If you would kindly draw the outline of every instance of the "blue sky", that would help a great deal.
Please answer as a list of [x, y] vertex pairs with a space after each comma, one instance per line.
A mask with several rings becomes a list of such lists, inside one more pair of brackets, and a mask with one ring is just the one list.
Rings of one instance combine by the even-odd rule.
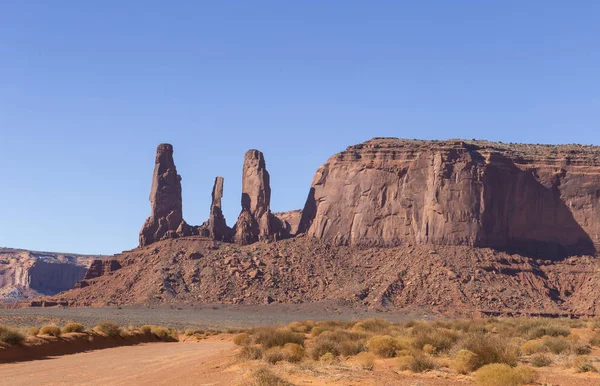
[[241, 170], [244, 151], [254, 147], [264, 151], [272, 183], [272, 210], [277, 211], [302, 208], [315, 170], [330, 156], [348, 146], [378, 136], [436, 139], [463, 137], [514, 142], [600, 144], [600, 3], [593, 1], [309, 1], [28, 1], [0, 1], [0, 246], [57, 251], [113, 254], [136, 246], [139, 229], [149, 213], [148, 195], [156, 145], [164, 141], [174, 144], [176, 165], [183, 178], [184, 217], [191, 224], [201, 224], [208, 216], [212, 183], [217, 174], [225, 177], [224, 213], [232, 226], [240, 210]]

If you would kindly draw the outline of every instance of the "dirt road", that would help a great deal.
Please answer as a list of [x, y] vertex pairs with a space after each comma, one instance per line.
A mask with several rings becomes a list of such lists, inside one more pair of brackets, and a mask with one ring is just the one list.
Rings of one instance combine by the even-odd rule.
[[191, 343], [153, 343], [133, 346], [113, 348], [34, 361], [10, 364], [0, 364], [0, 384], [13, 386], [46, 385], [184, 385], [230, 385], [236, 374], [223, 369], [234, 346], [231, 342], [207, 342]]

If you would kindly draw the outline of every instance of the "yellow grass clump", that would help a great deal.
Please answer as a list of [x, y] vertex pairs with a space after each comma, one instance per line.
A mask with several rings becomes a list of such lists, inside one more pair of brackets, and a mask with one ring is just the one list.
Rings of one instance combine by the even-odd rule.
[[535, 382], [537, 378], [537, 374], [535, 370], [526, 366], [522, 366], [512, 367], [506, 364], [498, 363], [489, 364], [479, 369], [475, 375], [475, 379], [478, 385], [483, 386], [519, 386]]
[[58, 337], [61, 336], [61, 330], [59, 327], [52, 325], [44, 325], [39, 331], [39, 335], [46, 335]]

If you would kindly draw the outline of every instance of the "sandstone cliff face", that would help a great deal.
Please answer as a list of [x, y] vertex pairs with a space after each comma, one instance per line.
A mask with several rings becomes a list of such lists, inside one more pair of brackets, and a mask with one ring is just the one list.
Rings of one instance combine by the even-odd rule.
[[157, 149], [150, 196], [151, 208], [151, 214], [144, 224], [139, 236], [139, 242], [141, 246], [149, 244], [159, 240], [173, 237], [191, 235], [190, 227], [183, 221], [182, 209], [181, 186], [181, 178], [177, 173], [173, 158], [173, 147], [169, 144], [160, 144]]
[[330, 158], [316, 173], [300, 221], [299, 232], [338, 244], [357, 246], [396, 246], [404, 244], [436, 244], [490, 247], [550, 258], [581, 254], [595, 254], [600, 247], [600, 149], [595, 147], [559, 146], [505, 145], [485, 142], [451, 141], [414, 141], [394, 139], [374, 139], [363, 144], [354, 146]]
[[0, 248], [0, 301], [18, 300], [38, 296], [42, 294], [50, 295], [73, 288], [76, 282], [82, 279], [92, 260], [98, 258], [98, 256], [67, 255], [49, 252], [39, 252], [4, 248]]
[[252, 243], [261, 240], [271, 240], [278, 231], [276, 224], [270, 210], [270, 198], [271, 194], [269, 173], [266, 169], [266, 164], [262, 152], [255, 150], [250, 150], [245, 153], [242, 176], [242, 198], [241, 200], [242, 210], [235, 226], [235, 241], [243, 245]]

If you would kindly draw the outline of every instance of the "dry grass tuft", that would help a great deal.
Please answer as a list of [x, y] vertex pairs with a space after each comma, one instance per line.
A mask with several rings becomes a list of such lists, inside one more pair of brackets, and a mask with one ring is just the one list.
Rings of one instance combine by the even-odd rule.
[[39, 335], [48, 335], [52, 336], [57, 337], [61, 336], [61, 330], [59, 327], [52, 325], [44, 325], [39, 331]]
[[468, 334], [459, 342], [459, 348], [470, 351], [476, 355], [476, 369], [488, 364], [499, 363], [515, 366], [519, 358], [519, 348], [515, 345], [505, 339], [496, 336], [478, 333]]
[[361, 352], [356, 356], [355, 361], [356, 363], [361, 369], [370, 371], [373, 370], [375, 363], [375, 355], [372, 354], [367, 352]]
[[366, 344], [368, 351], [380, 357], [385, 358], [390, 358], [394, 357], [397, 349], [398, 349], [396, 341], [393, 337], [386, 335], [376, 335], [369, 339]]
[[278, 376], [273, 373], [273, 372], [266, 368], [262, 368], [255, 372], [253, 377], [254, 381], [253, 386], [292, 386], [292, 384], [284, 380]]
[[546, 353], [537, 353], [533, 355], [532, 355], [530, 359], [532, 366], [537, 367], [545, 367], [551, 365], [553, 362], [553, 358], [550, 354]]
[[438, 368], [437, 363], [427, 356], [419, 352], [415, 352], [409, 355], [400, 357], [397, 360], [397, 365], [399, 369], [403, 371], [408, 370], [415, 373], [420, 373]]
[[577, 356], [573, 361], [573, 366], [576, 372], [580, 373], [589, 372], [598, 372], [598, 369], [594, 366], [590, 360], [590, 358], [586, 356]]
[[537, 378], [537, 374], [535, 370], [529, 367], [524, 366], [520, 366], [513, 368], [506, 364], [495, 363], [493, 364], [489, 364], [479, 369], [475, 375], [475, 379], [478, 385], [483, 386], [519, 386], [535, 382]]
[[37, 336], [39, 334], [40, 330], [38, 327], [30, 327], [27, 332], [28, 336]]
[[273, 347], [282, 347], [288, 343], [293, 343], [303, 345], [305, 339], [304, 334], [296, 333], [286, 328], [276, 328], [262, 327], [264, 328], [259, 328], [254, 331], [255, 341], [258, 344], [262, 345], [265, 350]]
[[252, 340], [249, 334], [247, 333], [242, 333], [235, 335], [233, 339], [233, 343], [239, 346], [246, 346], [251, 344]]
[[12, 345], [21, 344], [25, 340], [25, 336], [20, 332], [12, 328], [5, 326], [0, 326], [0, 342]]
[[454, 359], [452, 366], [457, 373], [462, 374], [469, 374], [477, 368], [478, 364], [477, 355], [469, 350], [461, 349], [455, 354]]
[[263, 350], [260, 346], [254, 345], [252, 346], [243, 346], [240, 351], [238, 355], [238, 358], [242, 360], [255, 360], [262, 359], [263, 355]]
[[62, 329], [62, 333], [80, 333], [84, 331], [85, 329], [83, 325], [79, 323], [67, 323]]
[[191, 328], [187, 328], [184, 333], [185, 333], [186, 336], [205, 335], [205, 331], [201, 329]]
[[111, 322], [101, 322], [95, 327], [94, 328], [95, 331], [111, 337], [115, 337], [120, 336], [121, 330], [119, 326]]

